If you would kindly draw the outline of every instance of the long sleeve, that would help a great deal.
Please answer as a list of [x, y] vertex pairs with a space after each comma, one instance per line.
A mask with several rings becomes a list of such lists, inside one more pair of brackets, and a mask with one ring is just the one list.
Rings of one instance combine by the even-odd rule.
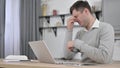
[[[82, 53], [92, 60], [99, 63], [110, 63], [112, 60], [113, 51], [114, 47], [114, 31], [112, 26], [110, 25], [108, 25], [104, 27], [103, 26], [99, 33], [99, 38], [96, 38], [100, 41], [98, 43], [100, 44], [96, 45], [99, 47], [95, 47], [91, 46], [84, 41], [79, 39], [74, 40], [74, 47], [78, 48]], [[90, 37], [88, 37], [92, 39], [90, 40], [94, 40]]]
[[72, 41], [72, 32], [74, 31], [70, 30], [66, 30], [65, 38], [64, 43], [64, 58], [68, 59], [72, 59], [74, 57], [75, 53], [68, 50], [67, 46], [67, 42], [70, 41]]

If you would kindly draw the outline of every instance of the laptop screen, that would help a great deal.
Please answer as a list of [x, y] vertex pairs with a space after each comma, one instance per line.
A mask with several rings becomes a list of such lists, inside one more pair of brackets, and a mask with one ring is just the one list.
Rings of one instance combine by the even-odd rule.
[[45, 63], [55, 63], [55, 61], [53, 57], [50, 52], [50, 51], [45, 42], [46, 41], [41, 40], [39, 41], [33, 41], [29, 42], [29, 44], [34, 53], [39, 61]]

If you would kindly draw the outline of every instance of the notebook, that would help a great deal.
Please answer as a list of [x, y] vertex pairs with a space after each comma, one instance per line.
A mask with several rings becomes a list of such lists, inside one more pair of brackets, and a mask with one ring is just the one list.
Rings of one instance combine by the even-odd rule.
[[44, 40], [39, 40], [41, 41], [33, 41], [29, 42], [29, 44], [34, 53], [39, 61], [45, 63], [59, 64], [69, 64], [72, 65], [70, 64], [76, 65], [80, 65], [80, 63], [76, 62], [67, 61], [61, 60], [55, 60], [52, 55]]

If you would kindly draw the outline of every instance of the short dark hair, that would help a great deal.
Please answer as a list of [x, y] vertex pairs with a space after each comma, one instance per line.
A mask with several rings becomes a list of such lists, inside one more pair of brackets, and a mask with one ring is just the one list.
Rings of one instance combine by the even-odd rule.
[[86, 1], [77, 1], [71, 6], [70, 11], [71, 15], [73, 11], [75, 8], [75, 10], [83, 12], [83, 11], [86, 7], [90, 12], [92, 15], [92, 11], [90, 6], [88, 2]]

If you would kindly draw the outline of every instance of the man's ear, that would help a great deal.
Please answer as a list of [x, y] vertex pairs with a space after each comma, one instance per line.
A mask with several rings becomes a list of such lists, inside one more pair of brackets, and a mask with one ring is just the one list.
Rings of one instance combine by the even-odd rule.
[[89, 11], [86, 7], [83, 12], [86, 14], [90, 13], [89, 12]]

